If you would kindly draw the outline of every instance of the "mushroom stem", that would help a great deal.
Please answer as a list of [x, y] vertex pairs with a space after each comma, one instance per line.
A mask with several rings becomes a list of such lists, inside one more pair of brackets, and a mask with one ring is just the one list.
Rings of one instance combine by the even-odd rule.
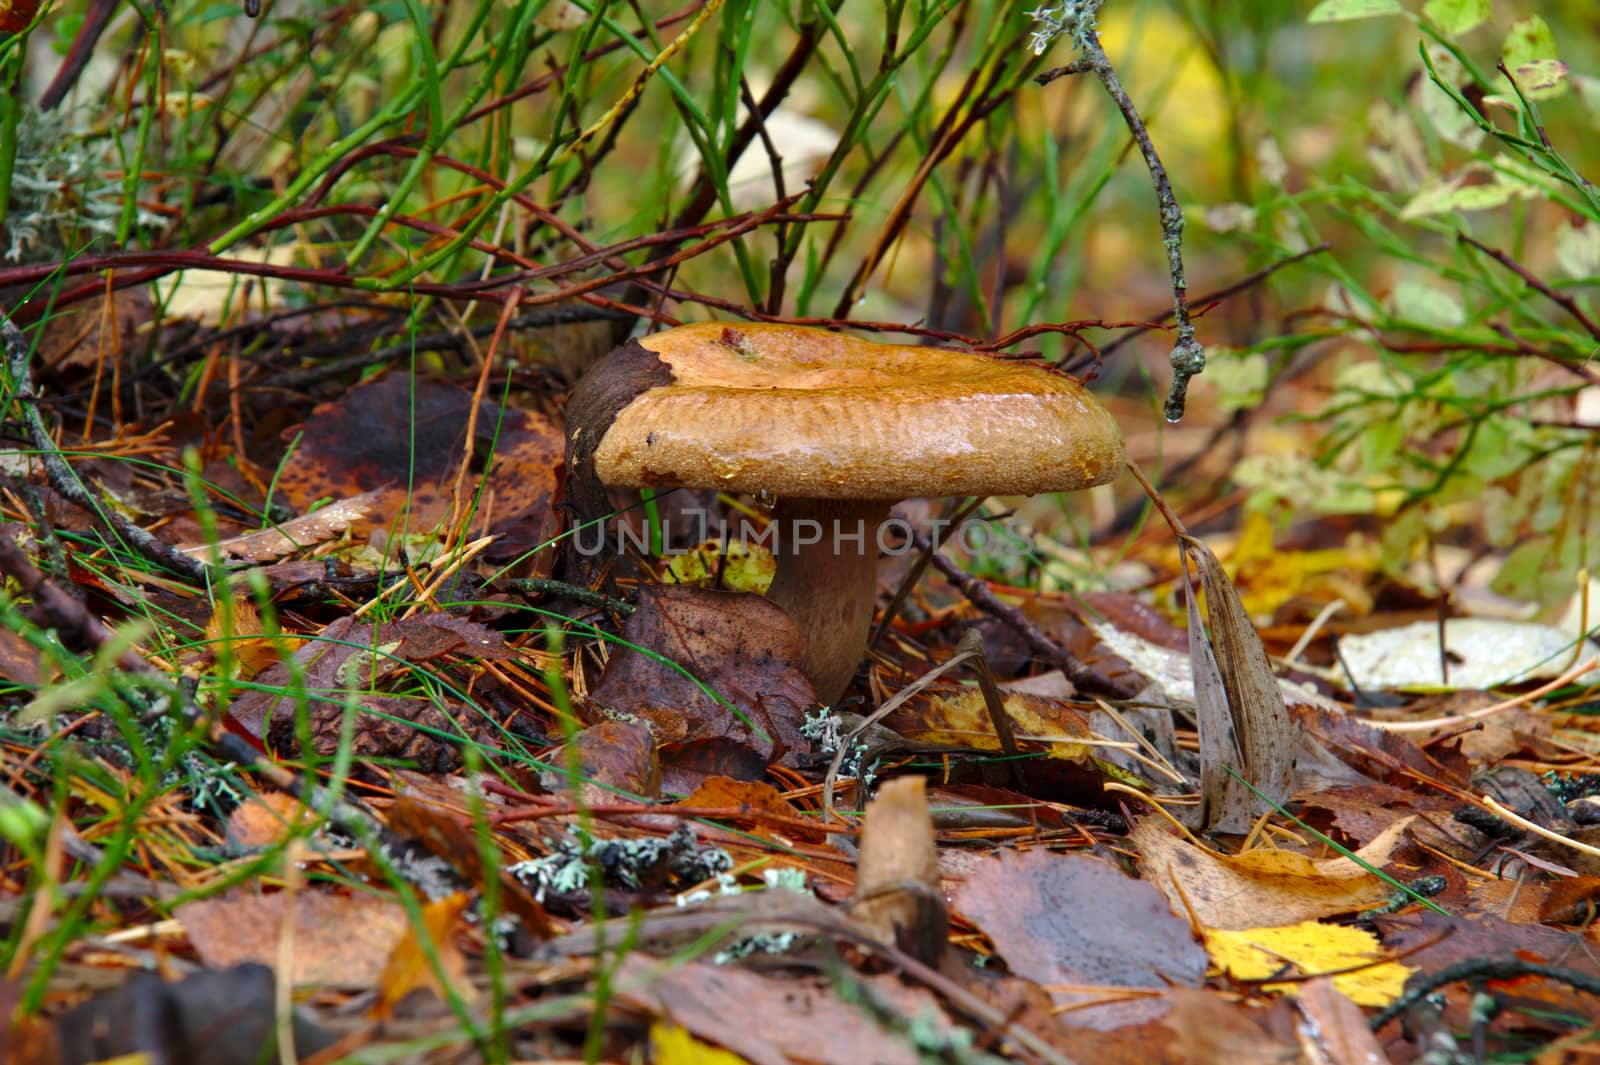
[[824, 500], [781, 498], [775, 510], [777, 570], [767, 598], [782, 608], [799, 629], [805, 642], [801, 668], [810, 679], [820, 702], [832, 705], [844, 692], [863, 656], [874, 612], [877, 591], [878, 531], [893, 504], [885, 500]]

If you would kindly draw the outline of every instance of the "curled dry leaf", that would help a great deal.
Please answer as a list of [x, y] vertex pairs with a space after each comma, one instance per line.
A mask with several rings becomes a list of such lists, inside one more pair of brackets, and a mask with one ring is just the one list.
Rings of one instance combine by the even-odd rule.
[[909, 776], [887, 781], [867, 807], [862, 829], [855, 902], [850, 911], [853, 922], [879, 942], [898, 947], [927, 964], [936, 968], [946, 946], [949, 916], [941, 888], [938, 859], [923, 777]]
[[478, 997], [476, 989], [467, 978], [466, 959], [456, 942], [455, 933], [472, 896], [465, 892], [458, 892], [423, 906], [421, 926], [410, 924], [388, 957], [378, 984], [378, 997], [372, 1009], [374, 1017], [386, 1018], [392, 1015], [397, 1004], [414, 991], [431, 990], [442, 999], [446, 997], [439, 972], [448, 983], [450, 992], [463, 1001], [470, 1003]]
[[274, 562], [292, 553], [336, 537], [365, 517], [380, 499], [380, 492], [371, 491], [329, 504], [311, 513], [257, 532], [222, 540], [214, 545], [203, 544], [180, 547], [181, 551], [194, 557], [205, 558], [215, 549], [228, 559], [252, 563]]
[[[889, 1030], [864, 1009], [846, 1002], [828, 987], [702, 962], [661, 962], [635, 952], [622, 960], [614, 980], [620, 1002], [629, 1007], [669, 1018], [698, 1038], [725, 1047], [753, 1065], [787, 1065], [798, 1060], [823, 1065], [915, 1065], [923, 1059], [909, 1041]], [[873, 991], [903, 1016], [921, 1018], [938, 1032], [949, 1033], [951, 1025], [934, 996], [923, 990], [902, 989], [897, 981], [874, 984]]]
[[1336, 988], [1333, 978], [1321, 977], [1303, 983], [1295, 1005], [1308, 1023], [1295, 1026], [1307, 1061], [1326, 1061], [1330, 1065], [1389, 1065], [1389, 1060], [1371, 1030], [1360, 1008]]
[[[1221, 563], [1202, 541], [1184, 536], [1186, 582], [1188, 593], [1191, 655], [1200, 743], [1202, 802], [1201, 826], [1210, 831], [1243, 832], [1270, 804], [1285, 804], [1292, 790], [1296, 731], [1261, 641]], [[1193, 558], [1206, 594], [1207, 628], [1200, 627], [1194, 587], [1186, 565]], [[1239, 777], [1253, 787], [1260, 797], [1240, 784]]]

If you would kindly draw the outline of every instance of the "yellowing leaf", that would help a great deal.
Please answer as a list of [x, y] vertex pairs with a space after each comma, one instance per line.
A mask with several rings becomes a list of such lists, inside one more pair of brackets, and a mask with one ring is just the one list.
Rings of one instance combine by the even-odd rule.
[[[981, 691], [965, 690], [950, 696], [937, 696], [894, 719], [896, 730], [905, 736], [922, 742], [1000, 751], [1001, 747]], [[1004, 697], [1003, 704], [1017, 739], [1047, 744], [1048, 757], [1075, 762], [1082, 761], [1093, 749], [1083, 741], [1093, 738], [1083, 714], [1066, 702], [1022, 693], [1012, 693]]]
[[761, 545], [731, 539], [725, 544], [719, 539], [710, 539], [683, 553], [673, 555], [666, 564], [662, 578], [664, 582], [703, 587], [717, 587], [727, 590], [765, 594], [772, 581], [776, 564], [770, 552]]
[[[1565, 93], [1567, 68], [1559, 60], [1553, 32], [1543, 18], [1536, 15], [1515, 20], [1507, 34], [1502, 51], [1502, 61], [1517, 79], [1517, 85], [1525, 96], [1535, 100], [1554, 97]], [[1498, 80], [1503, 87], [1494, 99], [1512, 106], [1516, 105], [1516, 94], [1502, 75]]]
[[652, 1058], [656, 1065], [746, 1065], [745, 1059], [728, 1051], [710, 1046], [695, 1039], [686, 1029], [663, 1022], [652, 1024], [650, 1032], [652, 1048]]
[[[1382, 961], [1383, 949], [1373, 934], [1357, 928], [1306, 921], [1294, 925], [1233, 930], [1206, 930], [1206, 948], [1213, 962], [1237, 980], [1264, 980], [1277, 975], [1332, 975], [1336, 988], [1360, 1006], [1383, 1007], [1398, 998], [1412, 970], [1396, 962]], [[1298, 982], [1263, 984], [1263, 991], [1297, 994]]]

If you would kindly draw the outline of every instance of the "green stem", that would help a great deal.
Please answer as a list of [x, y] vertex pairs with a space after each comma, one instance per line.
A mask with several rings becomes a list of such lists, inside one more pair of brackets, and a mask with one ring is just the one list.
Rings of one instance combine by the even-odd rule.
[[13, 48], [0, 55], [0, 230], [4, 227], [8, 212], [9, 197], [17, 150], [17, 132], [21, 109], [18, 90], [21, 77], [23, 52], [21, 48]]

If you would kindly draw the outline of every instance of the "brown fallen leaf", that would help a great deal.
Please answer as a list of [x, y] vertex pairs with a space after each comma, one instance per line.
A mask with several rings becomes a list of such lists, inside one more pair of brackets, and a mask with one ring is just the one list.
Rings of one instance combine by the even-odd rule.
[[887, 781], [867, 807], [862, 825], [855, 900], [849, 912], [854, 923], [879, 942], [898, 947], [935, 969], [948, 941], [948, 913], [941, 886], [938, 859], [923, 777], [907, 776]]
[[[613, 981], [620, 1002], [671, 1019], [698, 1038], [729, 1049], [755, 1065], [790, 1065], [798, 1060], [827, 1065], [914, 1065], [922, 1059], [908, 1039], [886, 1030], [859, 1006], [844, 1003], [829, 983], [766, 976], [732, 967], [696, 962], [669, 965], [636, 953], [624, 958]], [[896, 982], [878, 982], [873, 985], [906, 1018], [919, 1017], [948, 1032], [952, 1026], [931, 993], [901, 989]]]
[[1170, 994], [1172, 1009], [1163, 1022], [1176, 1034], [1178, 1047], [1187, 1065], [1296, 1065], [1309, 1060], [1302, 1057], [1295, 1016], [1284, 999], [1266, 1008], [1253, 1008], [1210, 992], [1175, 987]]
[[276, 967], [286, 918], [292, 922], [293, 951], [290, 981], [293, 986], [329, 986], [369, 988], [377, 983], [385, 959], [408, 926], [406, 912], [400, 905], [366, 895], [309, 890], [261, 895], [238, 891], [221, 897], [185, 903], [174, 910], [202, 961], [211, 968], [224, 968], [250, 961]]
[[1020, 853], [1005, 851], [983, 863], [956, 895], [955, 908], [985, 932], [1012, 971], [1045, 986], [1074, 1025], [1104, 1030], [1134, 1024], [1166, 1011], [1167, 1005], [1159, 992], [1173, 985], [1198, 985], [1204, 977], [1208, 963], [1206, 952], [1194, 939], [1187, 921], [1174, 916], [1160, 892], [1149, 884], [1133, 880], [1102, 859], [1078, 854], [1063, 855], [1037, 849]]
[[294, 827], [302, 827], [313, 822], [316, 816], [298, 797], [280, 792], [264, 792], [249, 797], [229, 815], [226, 831], [228, 845], [241, 849], [266, 847], [283, 840]]
[[372, 626], [346, 616], [335, 621], [295, 652], [293, 666], [280, 662], [260, 674], [254, 689], [244, 692], [229, 708], [235, 726], [281, 751], [297, 747], [295, 680], [300, 675], [314, 748], [327, 756], [338, 750], [347, 702], [365, 711], [358, 722], [353, 745], [357, 755], [411, 760], [421, 769], [440, 773], [460, 764], [457, 746], [439, 736], [456, 736], [493, 746], [499, 735], [476, 711], [465, 705], [384, 694], [383, 687], [409, 676], [416, 666], [434, 663], [445, 657], [503, 659], [516, 657], [499, 633], [478, 624], [445, 615], [421, 615]]
[[695, 782], [715, 773], [697, 756], [712, 753], [726, 775], [744, 779], [758, 779], [770, 761], [793, 766], [797, 755], [810, 751], [810, 742], [799, 732], [806, 711], [816, 702], [811, 686], [797, 667], [802, 637], [781, 609], [754, 595], [665, 586], [641, 588], [638, 608], [624, 627], [625, 646], [612, 655], [589, 699], [591, 720], [602, 720], [607, 712], [626, 713], [649, 723], [660, 746], [665, 786], [671, 773], [697, 767], [701, 771], [685, 774]]
[[[483, 888], [489, 871], [485, 867], [477, 833], [465, 811], [426, 801], [411, 794], [399, 794], [387, 811], [388, 826], [396, 835], [415, 841], [450, 865], [462, 881], [476, 888]], [[507, 862], [496, 862], [493, 872], [498, 885], [500, 905], [505, 912], [520, 918], [526, 931], [538, 939], [547, 939], [553, 934], [554, 926], [543, 906], [529, 889], [506, 868]], [[418, 780], [419, 774], [404, 774], [411, 781]], [[408, 781], [406, 791], [416, 790]]]
[[[1202, 928], [1237, 930], [1268, 925], [1289, 925], [1316, 918], [1358, 911], [1384, 901], [1393, 888], [1346, 857], [1316, 860], [1292, 851], [1258, 849], [1234, 857], [1205, 850], [1168, 831], [1164, 822], [1149, 817], [1136, 825], [1129, 838], [1139, 851], [1138, 867], [1145, 880], [1159, 888], [1175, 913], [1191, 913]], [[1409, 818], [1403, 819], [1358, 854], [1379, 867], [1402, 836]]]
[[542, 757], [552, 768], [543, 775], [544, 786], [553, 792], [566, 792], [569, 787], [567, 774], [575, 754], [581, 794], [578, 801], [591, 805], [601, 805], [640, 797], [654, 800], [660, 791], [660, 768], [655, 738], [649, 726], [637, 721], [610, 720], [599, 722], [578, 732], [565, 747], [548, 752]]
[[[473, 442], [464, 438], [473, 408], [471, 391], [397, 371], [354, 387], [336, 401], [316, 407], [301, 429], [298, 446], [279, 477], [278, 488], [292, 505], [303, 510], [327, 496], [347, 497], [369, 492], [369, 513], [352, 527], [353, 536], [363, 538], [375, 528], [402, 528], [409, 532], [427, 532], [450, 515], [456, 476], [469, 448], [476, 454], [492, 454], [483, 481], [481, 507], [466, 531], [468, 540], [489, 532], [499, 538], [484, 557], [499, 562], [520, 555], [554, 536], [558, 523], [550, 502], [564, 445], [563, 433], [538, 413], [504, 407], [486, 399], [478, 408]], [[554, 552], [543, 552], [545, 562], [553, 564]]]
[[[712, 777], [706, 779], [689, 795], [676, 805], [688, 808], [712, 808], [749, 810], [751, 816], [747, 830], [755, 835], [785, 843], [796, 839], [819, 844], [830, 834], [819, 819], [815, 821], [815, 827], [808, 830], [801, 810], [788, 800], [772, 785], [764, 781], [741, 781], [723, 777]], [[772, 822], [762, 820], [763, 814], [772, 816]], [[727, 817], [732, 821], [740, 821], [737, 814]]]
[[1332, 977], [1320, 977], [1303, 983], [1294, 1003], [1308, 1023], [1295, 1027], [1307, 1060], [1335, 1065], [1389, 1065], [1389, 1060], [1370, 1028], [1363, 1010], [1336, 988]]

